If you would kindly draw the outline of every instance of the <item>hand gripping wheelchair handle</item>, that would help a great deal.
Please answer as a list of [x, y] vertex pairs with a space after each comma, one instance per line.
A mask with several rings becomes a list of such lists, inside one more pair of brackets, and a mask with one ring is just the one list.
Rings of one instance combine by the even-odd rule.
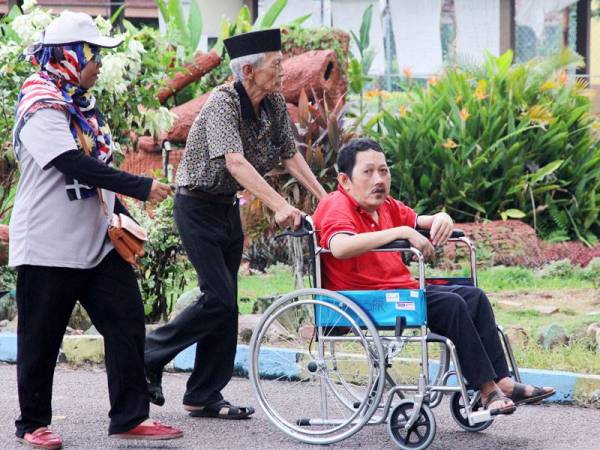
[[312, 223], [308, 220], [306, 215], [303, 215], [301, 221], [300, 227], [296, 230], [287, 229], [283, 232], [274, 236], [273, 239], [279, 239], [287, 236], [294, 237], [303, 237], [311, 235], [314, 231]]

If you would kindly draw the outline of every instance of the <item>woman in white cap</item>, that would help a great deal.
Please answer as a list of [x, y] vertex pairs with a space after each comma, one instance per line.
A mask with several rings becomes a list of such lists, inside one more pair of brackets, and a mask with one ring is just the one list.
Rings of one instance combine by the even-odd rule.
[[101, 204], [103, 200], [108, 211], [128, 213], [115, 196], [115, 192], [144, 201], [162, 201], [170, 194], [169, 186], [148, 178], [131, 175], [111, 167], [112, 137], [89, 89], [95, 84], [101, 67], [100, 48], [114, 48], [123, 41], [118, 38], [102, 37], [90, 16], [82, 13], [64, 12], [46, 28], [41, 44], [30, 48], [29, 58], [40, 70], [28, 78], [22, 86], [17, 107], [13, 143], [21, 173], [10, 225], [9, 265], [17, 268], [17, 288], [18, 324], [17, 379], [21, 415], [16, 421], [16, 435], [19, 440], [35, 448], [54, 449], [62, 447], [62, 440], [47, 428], [52, 419], [51, 402], [54, 369], [62, 339], [74, 305], [78, 300], [88, 312], [95, 326], [104, 338], [109, 395], [111, 404], [109, 434], [116, 437], [135, 439], [168, 439], [182, 437], [182, 431], [149, 419], [149, 401], [144, 374], [143, 355], [145, 330], [143, 305], [133, 268], [118, 255], [107, 236], [108, 220]]

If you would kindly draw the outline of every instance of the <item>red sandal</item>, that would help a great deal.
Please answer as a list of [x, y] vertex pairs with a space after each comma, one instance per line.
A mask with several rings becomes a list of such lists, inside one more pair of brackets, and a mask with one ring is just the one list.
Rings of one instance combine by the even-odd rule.
[[183, 430], [163, 424], [155, 419], [150, 425], [140, 424], [127, 432], [110, 435], [112, 437], [122, 439], [156, 440], [164, 440], [181, 438], [183, 435]]
[[32, 433], [25, 433], [23, 438], [17, 438], [17, 440], [31, 447], [49, 450], [53, 450], [62, 448], [62, 442], [59, 436], [55, 434], [46, 427], [41, 427], [36, 430]]

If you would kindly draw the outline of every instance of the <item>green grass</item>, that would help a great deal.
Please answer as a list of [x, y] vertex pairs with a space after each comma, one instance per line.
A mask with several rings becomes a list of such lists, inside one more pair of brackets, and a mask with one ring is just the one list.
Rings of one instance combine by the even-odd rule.
[[531, 344], [527, 347], [514, 347], [513, 351], [519, 367], [546, 369], [591, 374], [600, 374], [600, 355], [594, 350], [589, 347], [591, 342], [586, 339], [581, 339], [573, 342], [567, 346], [558, 347], [550, 350], [545, 350], [536, 344]]
[[[560, 370], [596, 374], [600, 373], [600, 356], [593, 347], [592, 339], [584, 337], [585, 329], [592, 323], [600, 322], [600, 314], [584, 315], [571, 308], [562, 306], [557, 314], [545, 315], [529, 307], [525, 309], [495, 308], [497, 322], [507, 328], [513, 326], [523, 327], [527, 331], [529, 338], [528, 347], [514, 346], [515, 356], [520, 367]], [[498, 266], [478, 271], [479, 284], [486, 292], [491, 293], [492, 303], [495, 304], [493, 293], [512, 291], [531, 293], [546, 291], [557, 291], [571, 289], [594, 289], [593, 283], [581, 277], [581, 271], [575, 271], [570, 275], [561, 277], [553, 276], [544, 276], [542, 272], [520, 267], [508, 267]], [[277, 265], [268, 269], [267, 273], [239, 277], [240, 313], [251, 313], [253, 303], [257, 297], [282, 295], [294, 290], [294, 286], [291, 268], [283, 265]], [[570, 345], [549, 350], [542, 349], [537, 343], [537, 335], [550, 323], [558, 323], [565, 328], [568, 334], [576, 336]], [[456, 271], [451, 273], [430, 270], [433, 276], [469, 276], [465, 270]]]
[[[254, 301], [259, 297], [272, 296], [279, 296], [294, 290], [294, 280], [292, 274], [292, 269], [288, 266], [277, 264], [268, 268], [266, 274], [240, 276], [238, 280], [238, 294], [240, 314], [247, 314], [251, 312]], [[308, 286], [308, 277], [305, 280], [305, 286]]]
[[[548, 290], [575, 288], [593, 288], [594, 286], [591, 281], [581, 276], [581, 272], [574, 272], [572, 276], [561, 277], [543, 276], [542, 271], [536, 271], [522, 267], [516, 267], [497, 266], [478, 270], [477, 275], [479, 285], [483, 290], [493, 292], [512, 290], [522, 288]], [[427, 270], [428, 276], [461, 276], [466, 277], [471, 275], [467, 267], [462, 270], [449, 272], [432, 269]]]

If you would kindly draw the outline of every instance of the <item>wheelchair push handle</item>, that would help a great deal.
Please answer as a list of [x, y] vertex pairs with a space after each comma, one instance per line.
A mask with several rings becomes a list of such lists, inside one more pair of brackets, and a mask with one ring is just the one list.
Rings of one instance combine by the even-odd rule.
[[306, 215], [302, 215], [301, 223], [298, 229], [296, 230], [287, 229], [283, 232], [274, 236], [273, 239], [278, 239], [289, 236], [290, 237], [303, 237], [311, 235], [314, 231], [312, 223], [307, 217]]

